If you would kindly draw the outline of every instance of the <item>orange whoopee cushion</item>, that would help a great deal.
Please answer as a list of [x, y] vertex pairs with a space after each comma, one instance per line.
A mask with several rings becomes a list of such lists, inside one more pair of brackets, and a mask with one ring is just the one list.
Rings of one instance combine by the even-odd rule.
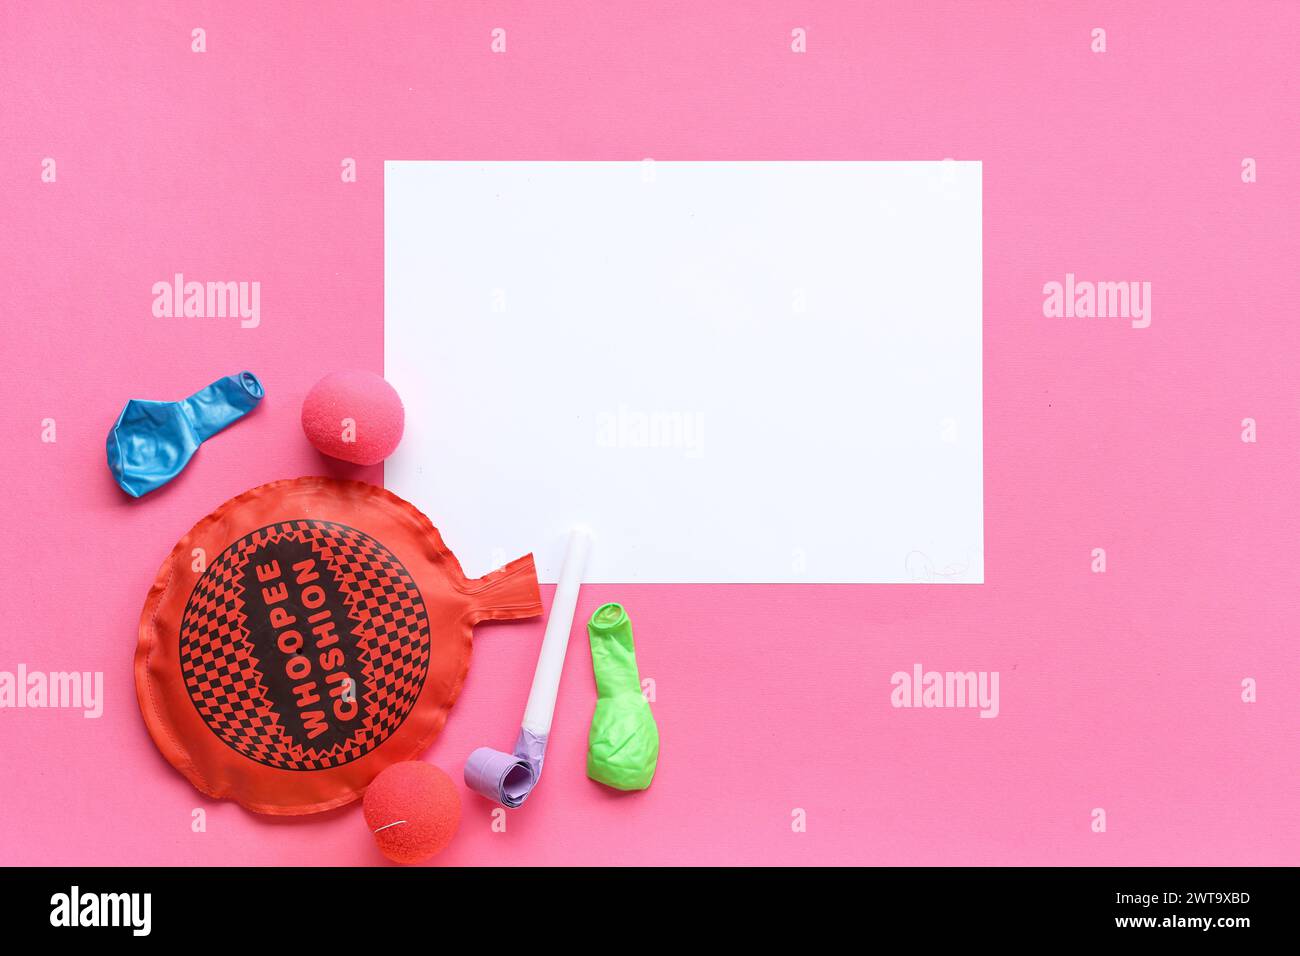
[[468, 579], [428, 518], [400, 497], [367, 483], [308, 476], [258, 486], [221, 505], [181, 538], [158, 572], [142, 612], [135, 662], [137, 696], [149, 733], [164, 756], [204, 795], [234, 800], [260, 814], [293, 815], [322, 811], [356, 800], [382, 769], [420, 754], [441, 730], [468, 671], [474, 623], [537, 616], [543, 611], [531, 554], [477, 580]]

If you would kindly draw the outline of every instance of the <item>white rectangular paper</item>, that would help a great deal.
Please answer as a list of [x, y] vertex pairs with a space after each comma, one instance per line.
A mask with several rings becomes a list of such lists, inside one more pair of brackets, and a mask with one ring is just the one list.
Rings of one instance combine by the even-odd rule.
[[588, 524], [596, 537], [586, 580], [593, 582], [806, 583], [982, 582], [981, 165], [977, 162], [388, 162], [385, 171], [385, 373], [404, 399], [407, 415], [404, 441], [386, 465], [386, 485], [428, 512], [472, 576], [533, 550], [542, 581], [555, 581], [569, 526]]

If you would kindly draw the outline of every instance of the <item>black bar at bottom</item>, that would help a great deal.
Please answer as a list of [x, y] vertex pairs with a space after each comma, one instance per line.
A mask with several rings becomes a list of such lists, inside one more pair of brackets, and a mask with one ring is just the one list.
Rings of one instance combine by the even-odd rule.
[[600, 940], [654, 940], [659, 934], [690, 929], [759, 937], [773, 929], [871, 931], [902, 935], [927, 945], [943, 940], [992, 941], [1099, 938], [1179, 943], [1200, 937], [1222, 945], [1294, 933], [1297, 870], [1279, 868], [1120, 868], [604, 869], [388, 869], [58, 868], [0, 870], [0, 925], [7, 938], [31, 934], [76, 937], [82, 942], [149, 938], [214, 945], [384, 945], [393, 935], [431, 931], [428, 945], [446, 944], [468, 932], [477, 945], [515, 931], [600, 946]]

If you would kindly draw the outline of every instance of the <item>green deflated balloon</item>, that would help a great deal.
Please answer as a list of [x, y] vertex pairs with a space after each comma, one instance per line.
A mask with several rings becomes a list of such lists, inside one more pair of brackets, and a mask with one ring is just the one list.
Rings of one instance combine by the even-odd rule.
[[641, 688], [630, 620], [622, 605], [609, 603], [597, 608], [588, 623], [588, 627], [598, 698], [589, 734], [587, 762], [587, 774], [591, 779], [616, 789], [628, 791], [647, 789], [654, 775], [659, 751], [658, 730]]

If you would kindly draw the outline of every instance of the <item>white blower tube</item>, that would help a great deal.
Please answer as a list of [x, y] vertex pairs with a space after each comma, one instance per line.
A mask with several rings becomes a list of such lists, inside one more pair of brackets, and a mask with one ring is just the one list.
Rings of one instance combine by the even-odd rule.
[[485, 747], [477, 748], [467, 760], [464, 771], [465, 783], [474, 791], [509, 808], [516, 808], [523, 803], [540, 778], [547, 740], [552, 724], [558, 691], [581, 583], [591, 546], [591, 534], [586, 528], [576, 528], [571, 532], [557, 585], [520, 731], [512, 754]]
[[551, 729], [561, 676], [566, 655], [579, 592], [591, 545], [591, 535], [585, 528], [576, 528], [571, 533], [547, 623], [540, 653], [521, 727], [539, 737], [545, 738]]

